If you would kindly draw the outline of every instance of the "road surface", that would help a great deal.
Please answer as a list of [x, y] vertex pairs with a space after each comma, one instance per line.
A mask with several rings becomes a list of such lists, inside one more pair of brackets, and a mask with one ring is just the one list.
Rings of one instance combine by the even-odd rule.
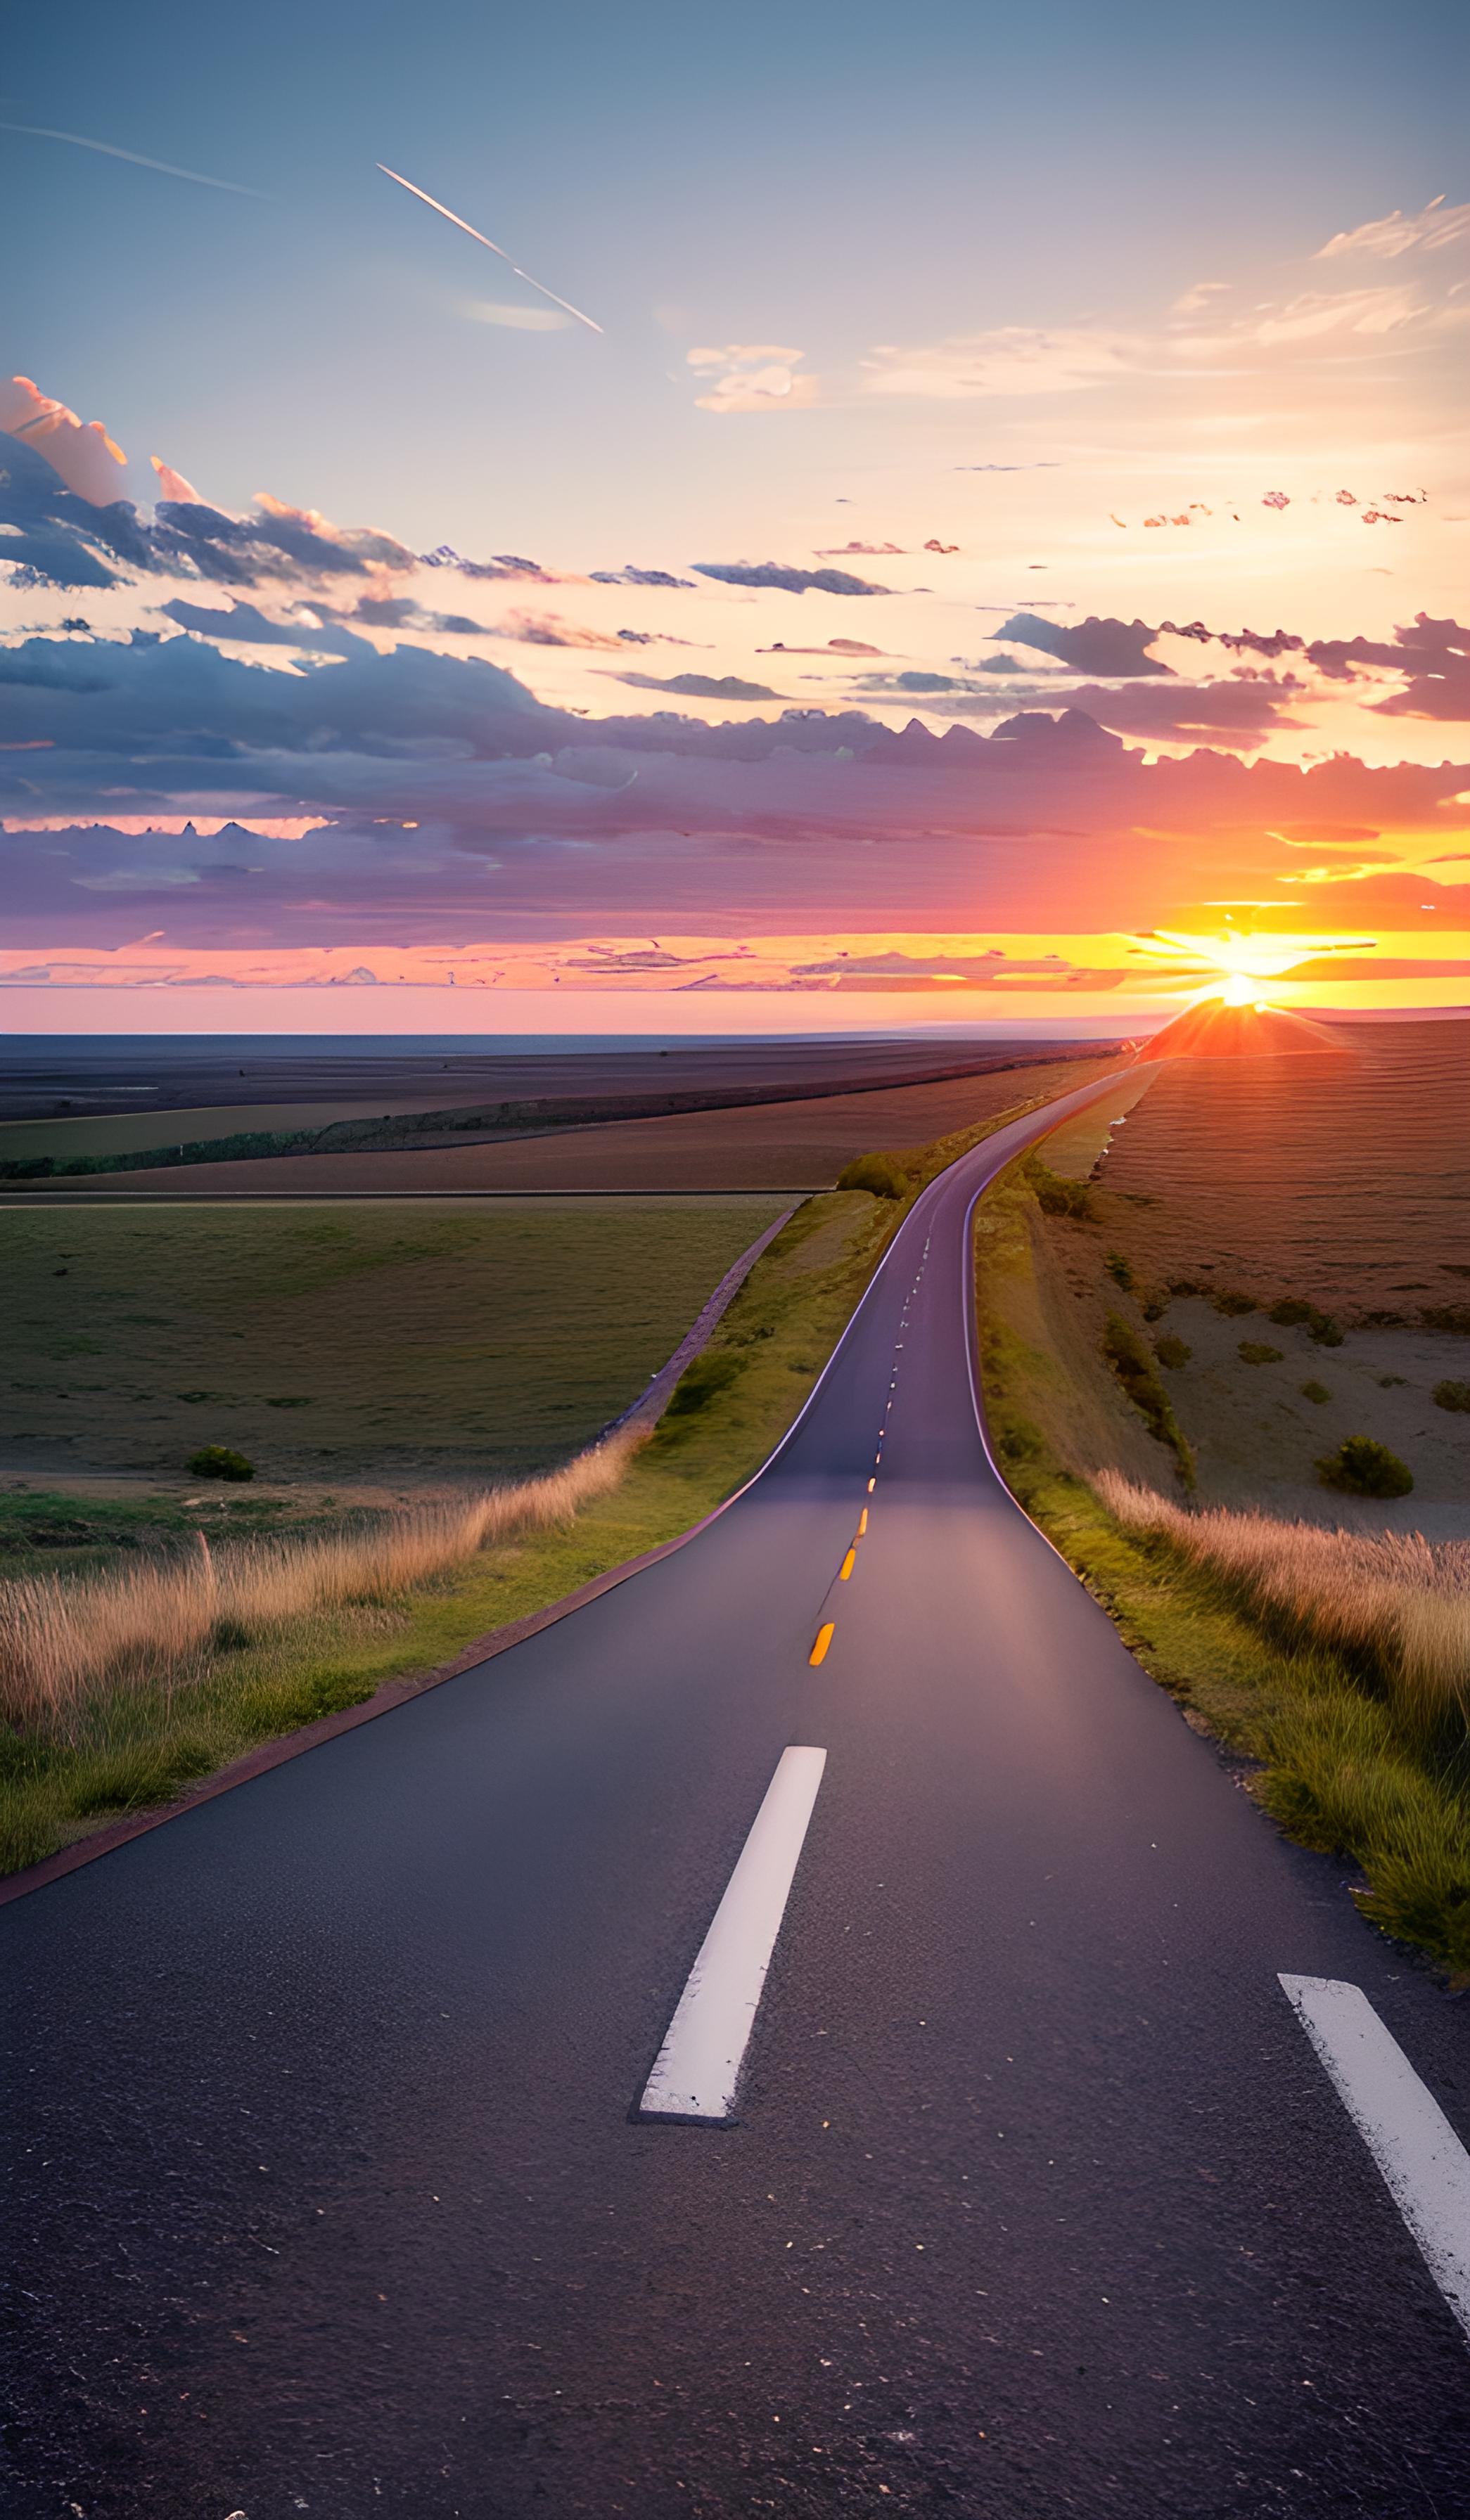
[[[991, 1139], [916, 1203], [795, 1433], [759, 1479], [691, 1543], [508, 1654], [16, 1902], [3, 1915], [20, 2174], [8, 2221], [20, 2342], [10, 2383], [8, 2520], [413, 2515], [413, 2520], [674, 2520], [674, 2515], [942, 2513], [978, 2520], [1243, 2520], [1256, 2514], [1453, 2520], [1470, 2510], [1470, 2357], [1439, 2276], [1280, 1977], [1355, 1986], [1432, 2120], [1470, 2134], [1469, 2020], [1422, 1969], [1357, 1920], [1337, 1866], [1284, 1844], [1003, 1491], [985, 1454], [972, 1390], [967, 1215], [978, 1189], [1037, 1122]], [[640, 2116], [641, 2099], [704, 2069], [663, 2045], [687, 1992], [743, 2001], [783, 1864], [790, 1888], [730, 2124]], [[765, 1873], [724, 1896], [778, 1768], [810, 1807], [762, 1815]]]

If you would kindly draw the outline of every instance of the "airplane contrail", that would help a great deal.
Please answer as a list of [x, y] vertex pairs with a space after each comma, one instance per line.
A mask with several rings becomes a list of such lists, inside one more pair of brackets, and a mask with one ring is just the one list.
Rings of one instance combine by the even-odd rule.
[[573, 304], [558, 295], [514, 263], [503, 249], [433, 197], [380, 161], [376, 161], [379, 170], [508, 263], [513, 272], [549, 300], [593, 332], [602, 336], [604, 329]]
[[265, 201], [268, 197], [254, 190], [180, 167], [69, 132], [41, 127], [0, 122], [0, 131], [54, 139], [152, 170], [245, 197]]

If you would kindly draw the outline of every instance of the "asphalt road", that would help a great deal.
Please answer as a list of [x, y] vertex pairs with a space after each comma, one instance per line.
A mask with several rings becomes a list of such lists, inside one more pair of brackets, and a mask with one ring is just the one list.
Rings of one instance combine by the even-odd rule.
[[[10, 2388], [8, 2520], [443, 2516], [490, 2520], [953, 2512], [967, 2520], [1216, 2520], [1216, 2514], [1452, 2519], [1470, 2511], [1470, 2366], [1463, 2336], [1279, 1986], [1283, 1970], [1358, 1984], [1461, 2134], [1470, 2134], [1470, 2021], [1423, 1970], [1358, 1921], [1335, 1865], [1285, 1845], [1007, 1497], [986, 1459], [972, 1396], [965, 1261], [969, 1203], [1025, 1127], [944, 1175], [908, 1219], [795, 1434], [758, 1481], [693, 1542], [507, 1655], [128, 1845], [3, 1912], [20, 2168], [8, 2224], [18, 2292]], [[639, 2121], [637, 2099], [764, 1791], [788, 1744], [828, 1754], [729, 2128]], [[849, 1581], [834, 1583], [864, 1503], [871, 1516]]]

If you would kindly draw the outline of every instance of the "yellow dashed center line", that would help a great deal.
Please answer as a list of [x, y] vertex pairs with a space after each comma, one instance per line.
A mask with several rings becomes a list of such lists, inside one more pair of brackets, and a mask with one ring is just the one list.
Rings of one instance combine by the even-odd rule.
[[845, 1582], [850, 1578], [855, 1562], [855, 1547], [850, 1547], [842, 1563], [839, 1579]]
[[835, 1622], [828, 1621], [819, 1628], [808, 1658], [811, 1668], [820, 1665], [827, 1654], [835, 1630]]

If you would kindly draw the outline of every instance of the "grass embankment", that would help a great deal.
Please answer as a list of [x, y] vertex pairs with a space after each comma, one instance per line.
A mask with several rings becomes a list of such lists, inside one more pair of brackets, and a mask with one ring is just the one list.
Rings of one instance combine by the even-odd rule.
[[[987, 1410], [998, 1458], [1013, 1492], [1107, 1610], [1141, 1665], [1178, 1700], [1196, 1726], [1261, 1765], [1252, 1786], [1263, 1806], [1301, 1843], [1353, 1859], [1366, 1876], [1359, 1907], [1383, 1928], [1424, 1949], [1460, 1980], [1470, 1972], [1470, 1547], [1391, 1537], [1367, 1538], [1227, 1511], [1194, 1513], [1144, 1484], [1083, 1462], [1069, 1440], [1074, 1381], [1046, 1329], [1033, 1255], [1034, 1194], [1017, 1165], [981, 1203], [978, 1256], [981, 1345]], [[1095, 1395], [1080, 1393], [1082, 1423], [1098, 1426]]]
[[388, 1680], [428, 1674], [474, 1641], [687, 1528], [757, 1468], [805, 1397], [871, 1274], [899, 1210], [851, 1193], [809, 1203], [777, 1238], [676, 1391], [676, 1405], [649, 1442], [615, 1444], [531, 1488], [318, 1536], [187, 1547], [139, 1566], [4, 1588], [8, 1729], [0, 1737], [0, 1868], [29, 1864], [115, 1812], [154, 1806], [259, 1743], [368, 1697]]

